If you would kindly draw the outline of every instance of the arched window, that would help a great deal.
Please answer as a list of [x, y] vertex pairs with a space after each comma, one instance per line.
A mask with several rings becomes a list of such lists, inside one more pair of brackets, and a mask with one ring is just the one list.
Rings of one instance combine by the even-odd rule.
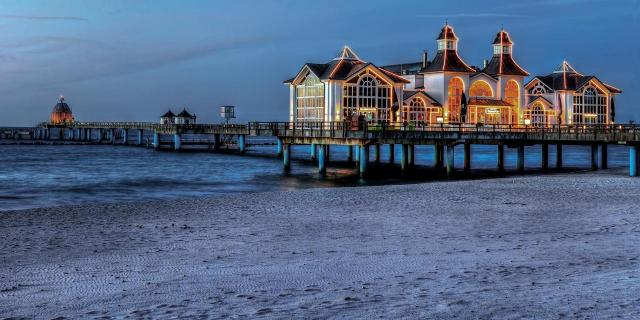
[[470, 96], [473, 97], [492, 97], [493, 95], [492, 89], [488, 83], [484, 81], [480, 80], [478, 80], [473, 83], [470, 88]]
[[364, 115], [369, 122], [386, 121], [391, 120], [391, 94], [392, 86], [384, 83], [378, 78], [371, 73], [365, 73], [360, 78], [356, 78], [346, 83], [343, 88], [343, 115], [345, 119], [352, 119], [357, 116]]
[[296, 86], [296, 120], [300, 122], [307, 121], [324, 121], [324, 85], [316, 75], [309, 73], [301, 84]]
[[408, 107], [404, 107], [404, 120], [411, 123], [423, 123], [428, 122], [428, 115], [426, 105], [423, 99], [418, 97], [414, 97], [409, 103]]
[[361, 78], [358, 83], [358, 90], [359, 108], [375, 108], [377, 100], [377, 80], [368, 75]]
[[588, 86], [580, 92], [578, 92], [574, 95], [573, 114], [572, 121], [576, 124], [607, 124], [607, 96], [592, 86]]
[[531, 121], [532, 125], [539, 126], [546, 126], [547, 122], [547, 118], [545, 112], [544, 107], [541, 102], [536, 102], [532, 108], [530, 118], [531, 116]]
[[511, 123], [517, 123], [517, 119], [516, 119], [520, 105], [520, 97], [519, 86], [517, 82], [513, 80], [509, 80], [505, 86], [504, 93], [504, 100], [513, 105], [512, 116]]
[[464, 88], [464, 84], [460, 78], [455, 77], [449, 81], [448, 92], [448, 122], [461, 122], [461, 113], [462, 95]]

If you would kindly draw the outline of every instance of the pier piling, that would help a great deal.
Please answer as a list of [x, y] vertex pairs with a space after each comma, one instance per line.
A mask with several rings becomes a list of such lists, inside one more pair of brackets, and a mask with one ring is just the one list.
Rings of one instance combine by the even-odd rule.
[[549, 155], [549, 151], [548, 144], [544, 143], [541, 146], [541, 167], [542, 171], [547, 171], [548, 169]]
[[556, 167], [557, 169], [561, 169], [563, 166], [563, 149], [562, 144], [557, 144], [556, 147], [557, 151], [556, 152]]
[[[327, 154], [326, 153], [327, 149], [327, 145], [319, 145], [318, 148], [318, 153], [317, 157], [318, 163], [318, 167], [319, 173], [323, 175], [326, 174], [326, 158]], [[312, 144], [312, 149], [316, 148], [316, 144]]]
[[636, 146], [630, 146], [629, 149], [629, 175], [632, 177], [637, 177], [639, 172], [638, 171], [638, 162], [640, 159], [640, 147]]
[[464, 171], [466, 174], [470, 173], [471, 167], [471, 144], [467, 142], [465, 142], [464, 145]]
[[137, 145], [139, 146], [143, 145], [143, 131], [144, 130], [140, 129], [138, 130], [137, 131]]
[[390, 164], [394, 164], [395, 162], [395, 145], [393, 144], [389, 144], [389, 162]]
[[291, 166], [291, 160], [290, 162], [291, 156], [291, 151], [290, 153], [291, 145], [289, 144], [284, 144], [283, 147], [283, 167], [285, 172], [290, 172]]
[[316, 144], [312, 143], [310, 145], [310, 157], [311, 161], [315, 161], [317, 158], [317, 148]]
[[380, 144], [375, 144], [374, 147], [374, 160], [376, 164], [379, 164], [380, 162]]
[[360, 153], [361, 153], [360, 157], [359, 168], [360, 178], [365, 178], [367, 174], [369, 158], [369, 146], [367, 145], [362, 145], [364, 146], [360, 146]]
[[154, 132], [153, 139], [153, 145], [155, 150], [158, 150], [160, 147], [160, 137], [158, 132]]
[[238, 136], [238, 145], [240, 153], [244, 153], [245, 151], [245, 135], [242, 134]]
[[525, 170], [525, 146], [523, 145], [518, 145], [517, 148], [517, 171], [522, 174], [524, 174]]
[[608, 148], [607, 144], [602, 144], [600, 147], [601, 159], [600, 157], [601, 163], [600, 167], [603, 169], [607, 169], [608, 167], [608, 152], [607, 148]]
[[596, 144], [592, 144], [591, 147], [591, 170], [597, 170], [598, 168], [598, 145]]
[[182, 147], [181, 139], [181, 135], [177, 133], [175, 133], [174, 136], [174, 149], [175, 151], [179, 151]]
[[351, 145], [348, 146], [347, 155], [347, 161], [348, 163], [352, 163], [353, 161], [353, 146]]
[[497, 146], [497, 165], [498, 169], [500, 172], [504, 172], [505, 169], [504, 164], [504, 144], [500, 143]]
[[454, 148], [455, 148], [453, 144], [449, 144], [446, 148], [446, 166], [447, 176], [451, 177], [453, 175], [454, 171]]
[[409, 150], [409, 146], [406, 144], [402, 144], [401, 147], [401, 170], [403, 174], [406, 174], [408, 170], [408, 166], [409, 160], [408, 161], [409, 156], [408, 154]]
[[128, 144], [128, 129], [124, 128], [122, 132], [122, 136], [123, 144], [126, 145]]
[[283, 154], [283, 145], [282, 140], [281, 138], [277, 138], [277, 157], [280, 158]]

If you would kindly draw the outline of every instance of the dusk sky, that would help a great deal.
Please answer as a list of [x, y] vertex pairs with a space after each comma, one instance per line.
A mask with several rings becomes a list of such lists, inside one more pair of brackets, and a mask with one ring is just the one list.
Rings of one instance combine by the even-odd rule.
[[289, 89], [281, 83], [295, 74], [305, 62], [323, 63], [333, 58], [344, 44], [348, 44], [365, 60], [380, 65], [419, 61], [424, 48], [433, 56], [436, 46], [435, 39], [447, 18], [460, 38], [460, 55], [470, 65], [479, 65], [492, 54], [491, 42], [502, 24], [514, 41], [514, 57], [532, 75], [547, 75], [565, 59], [583, 74], [592, 74], [624, 91], [617, 100], [617, 121], [640, 120], [640, 43], [638, 39], [640, 2], [617, 0], [598, 1], [578, 0], [500, 1], [212, 1], [8, 1], [0, 0], [0, 91], [3, 97], [0, 103], [0, 125], [31, 125], [47, 119], [59, 95], [64, 93], [78, 121], [154, 121], [169, 108], [179, 111], [184, 106], [197, 114], [200, 122], [219, 122], [218, 106], [229, 104], [237, 106], [238, 122], [257, 120], [287, 121]]

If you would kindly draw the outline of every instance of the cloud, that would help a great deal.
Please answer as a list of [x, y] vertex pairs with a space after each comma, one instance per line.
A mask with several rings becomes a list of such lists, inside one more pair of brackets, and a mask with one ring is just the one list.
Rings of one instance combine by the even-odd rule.
[[88, 19], [80, 17], [68, 16], [45, 16], [23, 15], [0, 14], [0, 19], [22, 20], [39, 21], [88, 21]]
[[417, 17], [426, 18], [517, 18], [524, 17], [523, 15], [513, 14], [491, 13], [457, 13], [455, 14], [418, 14]]

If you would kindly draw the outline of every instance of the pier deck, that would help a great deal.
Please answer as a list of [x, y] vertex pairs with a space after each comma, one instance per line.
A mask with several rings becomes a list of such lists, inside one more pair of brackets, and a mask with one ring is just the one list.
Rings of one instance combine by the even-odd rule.
[[380, 162], [380, 146], [389, 145], [389, 162], [394, 160], [394, 145], [401, 145], [400, 161], [403, 172], [409, 171], [414, 163], [415, 145], [434, 145], [434, 168], [446, 167], [447, 174], [453, 173], [454, 146], [464, 144], [464, 171], [471, 170], [471, 144], [497, 145], [498, 170], [504, 170], [504, 146], [518, 149], [517, 170], [524, 173], [524, 146], [542, 145], [542, 167], [545, 171], [549, 166], [548, 145], [556, 145], [556, 167], [562, 167], [562, 145], [592, 145], [591, 169], [607, 168], [607, 145], [612, 144], [629, 145], [629, 167], [631, 176], [637, 176], [640, 156], [640, 125], [597, 125], [583, 126], [561, 125], [541, 127], [518, 125], [489, 125], [443, 124], [418, 126], [398, 124], [375, 125], [340, 122], [252, 122], [245, 124], [194, 124], [186, 125], [143, 122], [77, 122], [66, 125], [57, 125], [42, 123], [35, 127], [14, 127], [0, 128], [0, 139], [35, 140], [56, 140], [137, 145], [165, 149], [181, 150], [189, 146], [206, 145], [211, 149], [219, 149], [221, 145], [235, 145], [240, 153], [246, 150], [246, 136], [271, 136], [277, 138], [277, 154], [284, 159], [284, 170], [290, 170], [290, 150], [292, 145], [310, 145], [310, 157], [317, 161], [321, 173], [326, 172], [331, 145], [348, 145], [349, 160], [356, 162], [362, 176], [366, 176], [370, 152], [373, 147], [374, 161]]

